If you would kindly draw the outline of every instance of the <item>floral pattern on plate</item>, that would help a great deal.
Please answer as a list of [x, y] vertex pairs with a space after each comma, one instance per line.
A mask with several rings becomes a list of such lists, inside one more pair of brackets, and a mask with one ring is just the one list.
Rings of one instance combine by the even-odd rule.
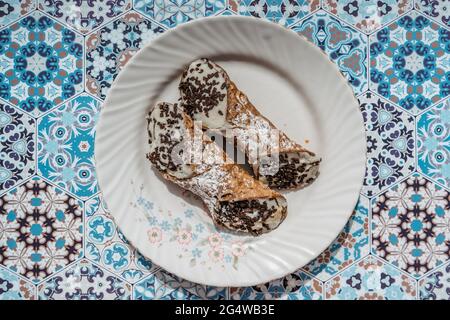
[[367, 78], [367, 69], [366, 64], [367, 56], [366, 52], [367, 46], [367, 37], [341, 22], [335, 18], [324, 12], [319, 11], [293, 27], [293, 30], [303, 36], [323, 50], [338, 67], [349, 82], [357, 95], [362, 92], [367, 88], [368, 83]]
[[414, 12], [403, 17], [374, 34], [370, 36], [370, 89], [397, 104], [403, 108], [416, 114], [449, 95], [450, 91], [450, 76], [448, 72], [450, 65], [450, 31], [442, 27], [421, 15]]
[[131, 299], [131, 284], [113, 275], [109, 272], [101, 268], [87, 260], [83, 259], [75, 264], [53, 276], [38, 286], [38, 296], [40, 300], [119, 300], [127, 300]]
[[87, 198], [98, 192], [98, 186], [95, 172], [94, 161], [94, 149], [95, 127], [99, 117], [100, 107], [101, 103], [92, 97], [82, 94], [39, 119], [38, 124], [38, 164], [39, 174], [48, 179], [54, 182], [59, 186], [75, 194], [81, 198]]
[[38, 282], [55, 272], [61, 269], [81, 256], [83, 252], [83, 243], [82, 232], [83, 226], [82, 213], [83, 203], [66, 194], [60, 189], [55, 187], [38, 177], [35, 177], [11, 190], [0, 198], [0, 264], [28, 278], [34, 282]]
[[327, 280], [332, 276], [355, 262], [369, 253], [369, 230], [368, 226], [369, 222], [369, 200], [362, 196], [357, 204], [349, 221], [334, 242], [315, 259], [304, 267], [303, 269], [323, 281]]
[[86, 257], [112, 272], [119, 275], [131, 283], [135, 282], [156, 269], [152, 262], [146, 259], [133, 247], [128, 242], [118, 228], [112, 217], [106, 208], [103, 200], [100, 195], [87, 200], [85, 213], [86, 219]]
[[119, 72], [137, 51], [145, 44], [164, 31], [162, 27], [146, 19], [141, 15], [135, 12], [130, 12], [111, 22], [99, 30], [91, 34], [86, 37], [86, 91], [102, 99], [104, 99], [113, 81]]
[[408, 300], [415, 299], [416, 295], [416, 281], [397, 269], [379, 260], [372, 256], [369, 256], [345, 270], [333, 278], [325, 284], [325, 293], [326, 299], [341, 300]]
[[365, 124], [367, 143], [367, 157], [366, 172], [364, 180], [363, 193], [369, 196], [373, 196], [397, 182], [403, 177], [407, 176], [415, 170], [415, 122], [413, 116], [401, 110], [391, 103], [383, 99], [371, 92], [367, 92], [359, 97], [360, 107]]
[[394, 20], [399, 16], [410, 10], [412, 7], [413, 0], [361, 0], [323, 0], [323, 8], [364, 32], [369, 33]]
[[35, 168], [35, 121], [29, 116], [6, 104], [0, 103], [0, 193], [2, 193], [19, 182], [24, 180], [34, 174]]
[[450, 98], [424, 113], [418, 118], [417, 127], [418, 162], [418, 168], [423, 174], [450, 188]]
[[385, 259], [394, 265], [408, 272], [417, 278], [450, 259], [450, 231], [448, 227], [450, 222], [450, 193], [446, 190], [416, 173], [372, 200], [372, 252]]
[[0, 83], [0, 97], [28, 112], [37, 116], [51, 109], [55, 106], [72, 97], [83, 90], [83, 38], [79, 35], [44, 15], [34, 12], [19, 21], [0, 31], [0, 57], [1, 62]]
[[81, 0], [39, 0], [39, 9], [45, 12], [64, 23], [69, 25], [82, 33], [86, 33], [98, 27], [131, 8], [131, 0], [89, 0], [85, 1]]

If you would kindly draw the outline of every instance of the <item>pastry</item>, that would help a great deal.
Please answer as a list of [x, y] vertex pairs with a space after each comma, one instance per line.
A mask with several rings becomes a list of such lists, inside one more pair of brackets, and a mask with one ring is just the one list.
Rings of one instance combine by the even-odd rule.
[[252, 168], [256, 178], [272, 188], [281, 189], [303, 188], [313, 182], [319, 174], [319, 164], [322, 160], [313, 153], [292, 140], [284, 133], [278, 129], [256, 109], [244, 93], [240, 91], [222, 68], [210, 60], [203, 58], [193, 62], [185, 69], [179, 86], [182, 104], [185, 112], [195, 121], [201, 121], [204, 128], [219, 130], [228, 137], [233, 137], [237, 146], [246, 156]]
[[196, 128], [192, 120], [179, 105], [162, 102], [156, 105], [149, 113], [147, 117], [150, 150], [146, 156], [152, 164], [162, 175], [166, 179], [199, 196], [204, 203], [214, 223], [230, 230], [254, 235], [258, 235], [274, 229], [285, 219], [287, 212], [287, 201], [281, 194], [268, 188], [265, 184], [255, 179], [227, 157], [226, 153], [215, 144], [200, 128]]

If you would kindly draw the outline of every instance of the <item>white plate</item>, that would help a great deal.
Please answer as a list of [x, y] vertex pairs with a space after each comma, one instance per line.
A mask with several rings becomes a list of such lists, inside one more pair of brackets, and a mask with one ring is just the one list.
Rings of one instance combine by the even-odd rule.
[[[365, 168], [365, 136], [362, 118], [357, 102], [349, 86], [334, 64], [316, 47], [293, 32], [267, 21], [242, 17], [214, 17], [187, 23], [167, 32], [139, 51], [121, 72], [113, 84], [102, 110], [96, 137], [95, 154], [98, 179], [107, 205], [124, 235], [142, 254], [170, 272], [193, 282], [218, 286], [246, 286], [267, 282], [293, 272], [320, 254], [336, 237], [347, 221], [358, 199]], [[307, 189], [286, 193], [288, 201], [288, 217], [276, 230], [258, 237], [232, 235], [216, 231], [198, 200], [181, 194], [180, 189], [164, 181], [155, 174], [145, 156], [148, 149], [145, 116], [152, 105], [161, 100], [174, 102], [178, 99], [177, 85], [183, 67], [198, 57], [209, 57], [224, 67], [237, 84], [263, 113], [292, 138], [316, 152], [323, 158], [320, 177]]]

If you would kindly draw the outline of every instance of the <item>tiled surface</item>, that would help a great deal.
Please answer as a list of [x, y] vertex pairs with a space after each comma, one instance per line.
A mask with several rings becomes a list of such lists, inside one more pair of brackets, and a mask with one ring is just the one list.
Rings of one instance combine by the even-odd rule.
[[[0, 299], [359, 299], [450, 299], [450, 91], [450, 5], [448, 1], [304, 0], [300, 1], [268, 0], [191, 1], [111, 0], [94, 1], [14, 0], [0, 3]], [[316, 259], [301, 269], [279, 280], [247, 288], [214, 288], [191, 283], [168, 273], [144, 258], [128, 243], [115, 224], [104, 204], [97, 185], [93, 156], [95, 128], [101, 106], [114, 78], [137, 50], [166, 30], [186, 21], [214, 15], [247, 15], [270, 20], [283, 25], [304, 36], [322, 49], [338, 66], [358, 97], [367, 135], [367, 171], [360, 199], [350, 220], [335, 241]]]

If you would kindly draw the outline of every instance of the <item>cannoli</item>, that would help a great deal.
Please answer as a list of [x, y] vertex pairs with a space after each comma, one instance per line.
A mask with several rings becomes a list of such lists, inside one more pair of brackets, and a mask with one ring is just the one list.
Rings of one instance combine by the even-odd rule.
[[200, 128], [196, 128], [195, 124], [179, 105], [161, 102], [157, 104], [149, 113], [147, 117], [150, 150], [147, 155], [148, 159], [164, 178], [193, 193], [201, 198], [215, 224], [236, 232], [258, 235], [274, 229], [283, 221], [287, 213], [287, 201], [281, 194], [268, 188], [265, 184], [255, 179], [239, 166], [231, 161], [223, 150], [218, 147]]
[[185, 112], [195, 121], [201, 121], [204, 128], [220, 130], [224, 135], [233, 137], [238, 148], [245, 153], [248, 161], [252, 168], [256, 178], [272, 188], [281, 189], [303, 188], [313, 182], [319, 174], [319, 164], [321, 159], [313, 153], [287, 137], [285, 133], [279, 130], [255, 108], [244, 93], [239, 90], [222, 68], [210, 60], [204, 58], [193, 61], [185, 70], [179, 86], [182, 104]]

